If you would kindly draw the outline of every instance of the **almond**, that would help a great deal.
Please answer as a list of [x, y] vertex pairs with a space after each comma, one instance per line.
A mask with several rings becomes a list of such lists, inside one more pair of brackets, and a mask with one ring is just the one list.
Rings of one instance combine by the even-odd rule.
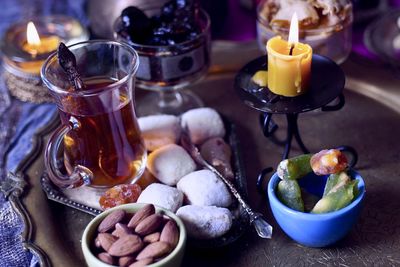
[[155, 213], [155, 209], [154, 205], [150, 204], [144, 205], [141, 209], [136, 212], [130, 220], [128, 224], [128, 227], [135, 229], [140, 222], [147, 217]]
[[95, 239], [94, 244], [96, 248], [101, 248], [101, 246], [100, 241], [98, 235]]
[[167, 254], [171, 251], [171, 247], [168, 243], [160, 241], [159, 242], [155, 242], [148, 245], [138, 254], [136, 258], [137, 260], [141, 260], [147, 258], [159, 258]]
[[114, 242], [110, 248], [109, 247], [108, 253], [113, 256], [126, 256], [130, 254], [134, 253], [138, 251], [143, 247], [143, 243], [140, 237], [136, 235], [124, 235], [115, 242]]
[[128, 266], [131, 267], [143, 267], [148, 265], [152, 263], [153, 261], [153, 259], [151, 258], [148, 258], [144, 259], [137, 261], [134, 263]]
[[124, 256], [119, 258], [118, 263], [120, 267], [127, 267], [133, 263], [134, 261], [135, 263], [135, 257], [131, 256]]
[[135, 231], [138, 234], [142, 236], [144, 236], [154, 232], [155, 231], [159, 228], [163, 221], [163, 219], [162, 215], [158, 214], [154, 214], [149, 216], [144, 219], [136, 226]]
[[115, 226], [115, 230], [111, 234], [117, 237], [122, 237], [124, 235], [131, 234], [133, 233], [131, 229], [127, 227], [127, 225], [121, 223], [117, 223]]
[[161, 236], [160, 232], [154, 232], [154, 233], [147, 235], [143, 238], [143, 241], [146, 243], [151, 243], [156, 242], [160, 240], [160, 234]]
[[168, 221], [165, 225], [161, 233], [160, 237], [160, 241], [162, 241], [170, 244], [172, 246], [171, 247], [175, 248], [179, 240], [179, 231], [177, 226], [175, 222], [171, 221]]
[[117, 237], [114, 236], [108, 233], [99, 233], [98, 238], [100, 245], [104, 250], [108, 252], [108, 251], [113, 243], [117, 240]]
[[108, 264], [113, 265], [114, 261], [113, 257], [107, 253], [106, 252], [102, 252], [97, 255], [98, 259], [99, 259], [103, 262]]
[[172, 219], [168, 216], [164, 214], [163, 217], [164, 224], [165, 224]]
[[98, 232], [102, 233], [106, 232], [110, 230], [119, 222], [123, 219], [124, 219], [126, 212], [123, 210], [117, 210], [115, 211], [114, 211], [105, 217], [98, 227]]

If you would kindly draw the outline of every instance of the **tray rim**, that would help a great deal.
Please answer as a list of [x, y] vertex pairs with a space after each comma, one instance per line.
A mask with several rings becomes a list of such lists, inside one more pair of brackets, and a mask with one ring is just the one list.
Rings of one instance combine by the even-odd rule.
[[38, 262], [41, 266], [48, 267], [52, 266], [50, 259], [47, 254], [42, 248], [35, 244], [34, 234], [35, 230], [34, 224], [29, 211], [22, 202], [28, 190], [27, 173], [29, 168], [41, 153], [44, 142], [44, 137], [56, 129], [59, 123], [59, 117], [56, 111], [48, 124], [38, 129], [31, 138], [32, 147], [30, 151], [17, 166], [14, 172], [8, 172], [6, 178], [1, 182], [0, 187], [5, 196], [5, 199], [10, 202], [13, 210], [21, 219], [24, 227], [20, 236], [24, 249], [28, 250], [38, 258]]

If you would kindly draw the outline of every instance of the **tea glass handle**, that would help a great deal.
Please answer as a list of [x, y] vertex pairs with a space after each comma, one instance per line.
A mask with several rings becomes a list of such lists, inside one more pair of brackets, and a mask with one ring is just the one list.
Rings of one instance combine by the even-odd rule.
[[70, 175], [66, 175], [61, 172], [58, 167], [57, 160], [57, 153], [61, 144], [64, 139], [64, 137], [68, 132], [76, 130], [80, 127], [80, 123], [75, 117], [71, 116], [69, 122], [68, 126], [64, 125], [58, 128], [49, 139], [45, 153], [45, 162], [46, 168], [48, 172], [50, 180], [57, 186], [61, 188], [73, 188], [78, 187], [84, 184], [86, 185], [90, 184], [93, 177], [93, 173], [87, 168], [81, 165], [76, 165]]

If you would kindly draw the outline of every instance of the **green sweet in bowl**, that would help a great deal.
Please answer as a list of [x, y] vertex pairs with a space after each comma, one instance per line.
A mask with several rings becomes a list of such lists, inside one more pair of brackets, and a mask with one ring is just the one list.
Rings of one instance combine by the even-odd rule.
[[361, 211], [365, 195], [365, 183], [360, 174], [350, 168], [346, 157], [338, 149], [322, 150], [322, 151], [313, 155], [309, 154], [299, 156], [281, 161], [276, 172], [271, 178], [268, 185], [268, 197], [271, 209], [277, 222], [285, 233], [298, 243], [311, 247], [323, 247], [331, 245], [344, 237], [355, 224]]

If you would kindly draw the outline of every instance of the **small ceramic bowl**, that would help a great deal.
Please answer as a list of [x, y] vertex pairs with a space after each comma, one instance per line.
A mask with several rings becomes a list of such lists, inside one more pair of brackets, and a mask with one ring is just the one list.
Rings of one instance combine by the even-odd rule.
[[[146, 204], [138, 203], [132, 203], [119, 206], [105, 211], [97, 216], [88, 224], [83, 233], [81, 245], [84, 256], [86, 262], [89, 267], [110, 267], [114, 266], [105, 263], [101, 261], [92, 253], [91, 249], [91, 245], [93, 242], [97, 228], [100, 222], [110, 213], [118, 209], [122, 209], [130, 213], [134, 213], [144, 206]], [[150, 265], [147, 266], [151, 267], [173, 267], [180, 266], [184, 255], [185, 248], [187, 237], [186, 231], [183, 222], [173, 213], [160, 207], [155, 206], [157, 212], [161, 212], [174, 220], [178, 226], [180, 235], [178, 243], [175, 249], [167, 256], [161, 260]]]
[[[361, 176], [356, 172], [351, 169], [350, 175], [353, 179], [357, 179], [358, 183], [359, 195], [347, 206], [337, 211], [321, 214], [314, 214], [296, 211], [286, 206], [277, 198], [275, 190], [280, 179], [276, 173], [271, 178], [268, 185], [268, 197], [273, 214], [277, 222], [286, 234], [300, 244], [310, 247], [324, 247], [332, 244], [343, 238], [351, 229], [356, 222], [360, 214], [365, 194], [365, 185]], [[328, 176], [318, 176], [312, 173], [299, 180], [299, 184], [310, 193], [317, 195], [321, 197], [327, 180]]]

